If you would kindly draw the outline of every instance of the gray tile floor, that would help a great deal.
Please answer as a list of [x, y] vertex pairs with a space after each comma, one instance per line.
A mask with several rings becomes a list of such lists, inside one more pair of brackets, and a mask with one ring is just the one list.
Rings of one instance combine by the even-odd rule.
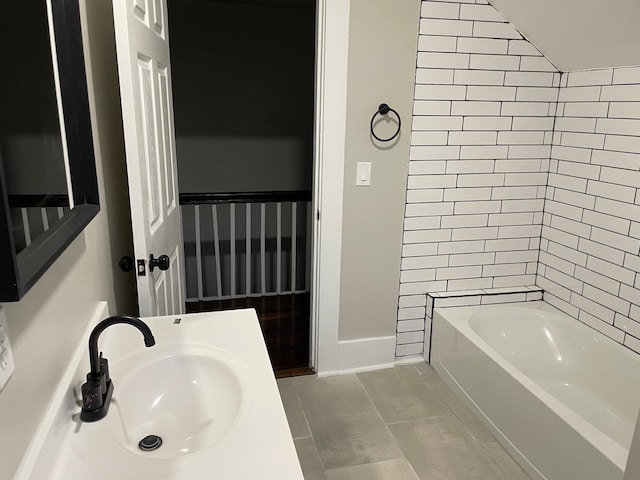
[[474, 415], [454, 394], [427, 364], [416, 364], [371, 372], [323, 378], [312, 376], [279, 379], [278, 384], [300, 461], [306, 480], [387, 480], [529, 480], [528, 476], [512, 459]]

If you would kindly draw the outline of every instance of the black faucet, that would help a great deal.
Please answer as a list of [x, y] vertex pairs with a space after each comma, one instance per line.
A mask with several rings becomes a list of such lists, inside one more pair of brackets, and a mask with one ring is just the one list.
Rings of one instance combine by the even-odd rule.
[[87, 382], [82, 385], [82, 407], [80, 419], [86, 422], [93, 422], [104, 418], [108, 411], [112, 396], [114, 387], [109, 375], [108, 359], [102, 357], [102, 351], [98, 356], [98, 338], [103, 331], [111, 325], [123, 323], [131, 325], [139, 329], [143, 335], [145, 344], [148, 348], [155, 345], [155, 340], [150, 329], [143, 321], [136, 317], [125, 315], [110, 317], [98, 323], [89, 336], [89, 354], [91, 371], [86, 375]]

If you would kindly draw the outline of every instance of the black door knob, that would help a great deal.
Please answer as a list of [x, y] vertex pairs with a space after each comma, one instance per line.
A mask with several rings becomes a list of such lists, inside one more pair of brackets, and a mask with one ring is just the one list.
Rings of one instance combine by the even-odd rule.
[[134, 261], [132, 257], [128, 256], [123, 256], [120, 260], [118, 264], [123, 271], [125, 272], [129, 272], [133, 270], [134, 266]]
[[165, 271], [169, 269], [170, 264], [170, 260], [169, 256], [165, 255], [161, 255], [156, 259], [153, 254], [150, 254], [149, 259], [149, 269], [152, 273], [157, 266], [161, 270]]

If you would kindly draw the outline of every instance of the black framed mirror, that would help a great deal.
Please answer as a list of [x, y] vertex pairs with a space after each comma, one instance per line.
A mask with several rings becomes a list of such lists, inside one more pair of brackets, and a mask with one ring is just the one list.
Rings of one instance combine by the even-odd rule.
[[0, 6], [0, 58], [4, 59], [0, 85], [0, 302], [19, 301], [99, 211], [98, 191], [78, 0], [31, 0], [26, 2], [3, 2]]

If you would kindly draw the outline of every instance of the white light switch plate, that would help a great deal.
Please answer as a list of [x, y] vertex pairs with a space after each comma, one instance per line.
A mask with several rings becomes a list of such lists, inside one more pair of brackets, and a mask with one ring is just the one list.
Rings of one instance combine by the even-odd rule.
[[0, 391], [2, 390], [14, 371], [15, 367], [14, 361], [9, 339], [6, 318], [3, 308], [0, 305]]
[[356, 186], [369, 186], [371, 183], [371, 162], [357, 162], [357, 171]]

